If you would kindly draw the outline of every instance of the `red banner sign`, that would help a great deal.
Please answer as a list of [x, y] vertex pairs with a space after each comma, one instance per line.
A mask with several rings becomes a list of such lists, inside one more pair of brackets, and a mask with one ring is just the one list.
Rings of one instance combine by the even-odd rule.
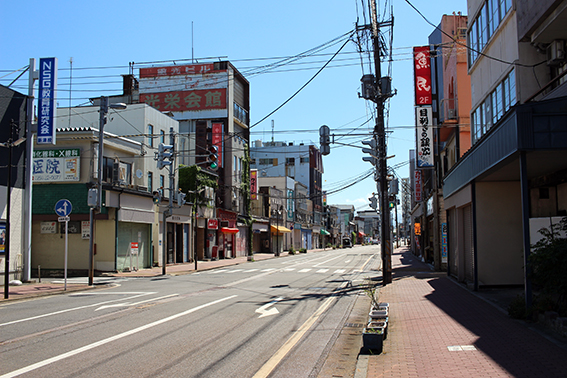
[[256, 200], [257, 198], [257, 175], [258, 171], [256, 170], [251, 170], [250, 173], [250, 180], [251, 198], [252, 200]]
[[204, 74], [211, 72], [226, 71], [226, 70], [214, 70], [214, 63], [209, 64], [199, 64], [175, 66], [159, 67], [140, 68], [140, 78], [171, 76], [185, 75]]
[[421, 175], [421, 171], [419, 170], [415, 170], [414, 175], [414, 190], [415, 202], [421, 202], [422, 200], [422, 190]]
[[168, 92], [162, 93], [156, 93], [140, 94], [140, 102], [145, 103], [161, 111], [194, 111], [214, 109], [226, 109], [227, 105], [227, 96], [225, 88], [217, 88], [219, 89]]
[[218, 147], [218, 163], [220, 168], [224, 167], [223, 160], [223, 124], [221, 123], [213, 123], [212, 126], [212, 143], [213, 145]]
[[430, 50], [429, 46], [413, 47], [415, 82], [415, 105], [431, 105], [432, 103], [431, 67], [430, 62]]

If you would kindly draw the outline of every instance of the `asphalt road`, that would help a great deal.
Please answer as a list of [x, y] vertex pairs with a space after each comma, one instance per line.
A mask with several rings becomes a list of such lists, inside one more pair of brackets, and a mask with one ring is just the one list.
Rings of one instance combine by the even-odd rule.
[[13, 302], [0, 306], [0, 378], [16, 376], [33, 377], [300, 377], [316, 376], [344, 323], [365, 280], [379, 275], [380, 258], [378, 245], [335, 250], [277, 258], [186, 275], [117, 280], [112, 288]]

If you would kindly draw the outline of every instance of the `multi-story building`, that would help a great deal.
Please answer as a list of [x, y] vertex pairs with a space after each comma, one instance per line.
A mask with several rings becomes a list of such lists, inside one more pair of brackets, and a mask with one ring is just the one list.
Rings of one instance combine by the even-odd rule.
[[[446, 270], [448, 258], [443, 242], [446, 223], [443, 199], [442, 181], [445, 174], [470, 147], [470, 123], [471, 93], [470, 78], [467, 71], [467, 56], [466, 41], [467, 17], [460, 14], [443, 15], [439, 26], [429, 37], [431, 72], [432, 112], [434, 129], [431, 145], [426, 147], [433, 151], [433, 164], [429, 167], [420, 170], [422, 197], [420, 203], [412, 208], [412, 224], [419, 223], [421, 230], [418, 241], [412, 244], [413, 251], [425, 261], [434, 265], [436, 270]], [[421, 132], [417, 137], [422, 138]]]
[[445, 175], [443, 189], [448, 227], [448, 269], [451, 274], [477, 288], [483, 285], [522, 285], [527, 279], [527, 257], [539, 229], [567, 214], [567, 125], [563, 111], [567, 106], [567, 88], [564, 77], [567, 66], [565, 51], [567, 12], [567, 1], [489, 0], [470, 0], [468, 4], [468, 62], [471, 79], [471, 148]]
[[[160, 111], [171, 115], [179, 124], [177, 157], [182, 165], [197, 165], [218, 176], [218, 188], [215, 192], [216, 213], [209, 218], [199, 213], [196, 222], [196, 235], [199, 240], [207, 239], [207, 243], [195, 243], [201, 248], [215, 246], [228, 252], [226, 257], [245, 256], [248, 251], [250, 230], [247, 224], [247, 199], [244, 194], [249, 183], [245, 182], [248, 175], [243, 172], [246, 167], [246, 151], [249, 146], [249, 83], [241, 73], [228, 61], [220, 61], [212, 63], [143, 67], [139, 69], [139, 79], [130, 74], [124, 76], [124, 95], [114, 97], [115, 101], [146, 103]], [[209, 161], [212, 146], [216, 146], [218, 151], [218, 161], [215, 168]], [[218, 224], [216, 233], [207, 228], [211, 224]], [[197, 256], [208, 256], [202, 251], [198, 251]]]
[[[8, 261], [8, 279], [22, 279], [23, 265], [30, 262], [25, 260], [24, 236], [26, 231], [24, 225], [24, 212], [25, 206], [24, 193], [25, 189], [26, 143], [19, 143], [25, 135], [26, 105], [27, 96], [4, 86], [0, 85], [0, 140], [3, 144], [0, 148], [0, 200], [0, 261], [0, 271], [4, 276], [6, 272], [6, 261]], [[10, 186], [10, 201], [8, 204], [8, 196], [6, 192]], [[9, 228], [9, 245], [7, 237], [8, 226]], [[1, 281], [4, 282], [5, 275]]]
[[[160, 191], [161, 205], [155, 204], [153, 192], [160, 188], [168, 188], [169, 175], [163, 170], [158, 170], [154, 155], [157, 145], [152, 138], [146, 136], [145, 128], [154, 127], [157, 135], [178, 131], [178, 122], [145, 104], [135, 104], [124, 110], [113, 110], [105, 127], [102, 163], [103, 202], [101, 212], [94, 214], [94, 246], [96, 250], [94, 269], [100, 271], [113, 271], [134, 268], [144, 268], [164, 264], [163, 257], [165, 251], [166, 263], [187, 262], [192, 256], [192, 245], [186, 242], [191, 237], [191, 206], [173, 206], [173, 215], [167, 218], [164, 226], [162, 214], [168, 205], [169, 192]], [[57, 146], [36, 146], [34, 150], [33, 173], [34, 191], [33, 202], [32, 267], [41, 265], [43, 271], [61, 271], [61, 231], [53, 208], [58, 199], [68, 199], [73, 205], [69, 230], [69, 245], [75, 251], [69, 261], [69, 269], [82, 274], [89, 268], [90, 208], [87, 201], [88, 191], [98, 181], [99, 108], [91, 106], [75, 108], [61, 108], [57, 110], [59, 124], [72, 126], [58, 129]], [[119, 135], [132, 135], [136, 140]]]

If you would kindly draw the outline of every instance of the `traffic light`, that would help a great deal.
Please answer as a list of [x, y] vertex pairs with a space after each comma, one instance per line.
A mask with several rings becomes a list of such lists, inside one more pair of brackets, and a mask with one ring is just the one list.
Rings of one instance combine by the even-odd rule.
[[158, 147], [158, 154], [157, 165], [158, 169], [162, 169], [166, 166], [171, 165], [172, 163], [171, 159], [173, 155], [173, 146], [160, 143]]
[[326, 155], [330, 154], [330, 130], [328, 126], [326, 125], [322, 125], [319, 130], [320, 136], [320, 150], [322, 155]]
[[372, 165], [377, 166], [378, 160], [377, 158], [378, 154], [377, 147], [377, 143], [375, 139], [370, 139], [372, 140], [368, 140], [362, 141], [362, 144], [370, 146], [372, 148], [362, 148], [362, 152], [365, 153], [370, 154], [370, 156], [363, 156], [362, 160], [370, 162]]
[[218, 147], [214, 145], [211, 145], [208, 150], [209, 150], [208, 163], [209, 169], [213, 170], [217, 170], [218, 168]]
[[376, 196], [374, 194], [373, 196], [369, 198], [370, 202], [370, 207], [373, 209], [377, 209], [378, 205]]
[[153, 199], [153, 203], [156, 204], [160, 204], [161, 194], [159, 190], [156, 190], [152, 192]]

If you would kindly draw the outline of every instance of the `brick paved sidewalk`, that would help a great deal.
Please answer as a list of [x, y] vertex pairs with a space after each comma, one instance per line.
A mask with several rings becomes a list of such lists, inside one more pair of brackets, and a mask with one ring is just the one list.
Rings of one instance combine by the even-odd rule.
[[458, 285], [442, 273], [431, 272], [428, 265], [422, 263], [406, 249], [397, 249], [393, 255], [392, 262], [394, 271], [393, 283], [381, 288], [379, 300], [390, 303], [389, 332], [382, 354], [369, 356], [367, 377], [512, 377], [567, 377], [567, 351], [529, 328], [522, 322], [511, 319], [493, 306]]

